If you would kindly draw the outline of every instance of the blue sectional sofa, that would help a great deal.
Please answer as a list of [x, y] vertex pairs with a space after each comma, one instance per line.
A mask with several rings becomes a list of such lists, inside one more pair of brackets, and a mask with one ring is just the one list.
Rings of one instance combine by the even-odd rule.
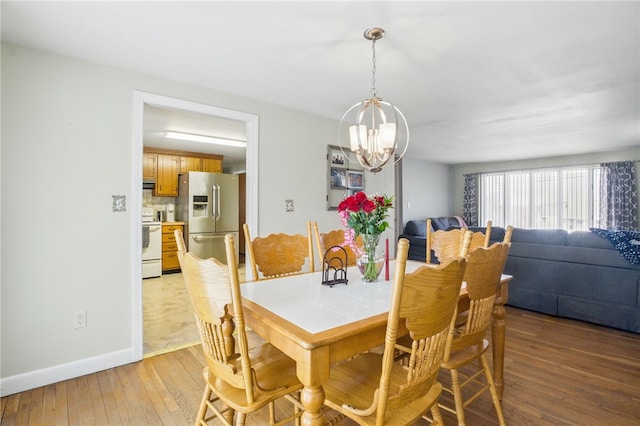
[[[577, 231], [569, 233], [564, 230], [536, 230], [515, 228], [512, 235], [512, 243], [505, 269], [505, 273], [515, 276], [510, 284], [508, 305], [553, 315], [587, 321], [640, 334], [640, 265], [628, 263], [607, 239], [588, 231]], [[424, 261], [426, 249], [426, 220], [406, 225], [402, 237], [410, 240], [409, 259]], [[499, 227], [492, 227], [491, 242], [501, 241], [506, 229]], [[415, 235], [424, 229], [424, 235]], [[475, 231], [485, 228], [469, 228]]]

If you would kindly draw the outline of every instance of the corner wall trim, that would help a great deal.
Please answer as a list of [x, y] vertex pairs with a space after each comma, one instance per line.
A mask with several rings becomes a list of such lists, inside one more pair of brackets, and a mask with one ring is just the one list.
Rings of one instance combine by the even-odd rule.
[[82, 376], [133, 362], [134, 358], [134, 352], [132, 348], [126, 349], [105, 354], [72, 362], [6, 377], [0, 379], [0, 396], [2, 397], [58, 382]]

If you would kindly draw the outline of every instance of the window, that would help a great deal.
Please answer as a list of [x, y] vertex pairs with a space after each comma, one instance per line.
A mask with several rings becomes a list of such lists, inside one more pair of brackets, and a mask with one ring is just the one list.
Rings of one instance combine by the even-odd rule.
[[479, 174], [479, 223], [486, 223], [489, 219], [497, 226], [513, 225], [513, 227], [547, 229], [560, 228], [568, 230], [585, 230], [599, 223], [599, 193], [600, 165], [523, 170]]

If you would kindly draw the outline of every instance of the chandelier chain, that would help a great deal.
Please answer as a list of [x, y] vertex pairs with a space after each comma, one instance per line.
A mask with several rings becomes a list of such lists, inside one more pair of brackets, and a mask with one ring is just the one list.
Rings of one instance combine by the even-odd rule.
[[376, 50], [375, 45], [376, 41], [375, 37], [372, 41], [372, 86], [371, 93], [374, 98], [377, 96], [376, 85]]

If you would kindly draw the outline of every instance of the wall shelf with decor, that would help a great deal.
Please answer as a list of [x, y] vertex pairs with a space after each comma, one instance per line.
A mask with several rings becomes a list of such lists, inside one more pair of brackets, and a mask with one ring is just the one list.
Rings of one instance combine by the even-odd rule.
[[336, 210], [340, 202], [348, 195], [352, 195], [365, 190], [365, 183], [364, 170], [358, 162], [353, 154], [343, 152], [339, 146], [328, 145], [327, 160], [327, 210]]

